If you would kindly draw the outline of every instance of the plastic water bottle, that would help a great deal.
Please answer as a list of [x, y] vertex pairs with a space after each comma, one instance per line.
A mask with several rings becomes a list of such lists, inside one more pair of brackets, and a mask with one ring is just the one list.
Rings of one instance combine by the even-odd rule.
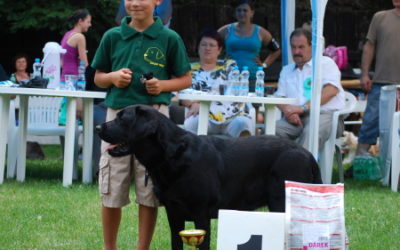
[[76, 90], [84, 91], [86, 87], [85, 70], [86, 70], [85, 63], [86, 62], [81, 61], [78, 70], [78, 78], [76, 88]]
[[42, 65], [39, 58], [35, 58], [33, 65], [33, 78], [37, 77], [41, 77], [41, 71]]
[[16, 74], [12, 74], [10, 77], [10, 81], [15, 82], [13, 83], [17, 83], [17, 81], [15, 75]]
[[240, 86], [240, 80], [239, 82], [240, 72], [238, 66], [235, 66], [231, 72], [229, 73], [228, 78], [229, 85], [228, 88], [228, 94], [237, 96], [238, 94], [239, 96]]
[[66, 87], [66, 83], [67, 82], [63, 81], [60, 80], [59, 84], [58, 89], [63, 90], [64, 90], [68, 87]]
[[258, 67], [256, 74], [255, 92], [257, 97], [264, 97], [264, 78], [265, 74], [262, 67]]
[[247, 66], [244, 66], [242, 71], [240, 75], [240, 90], [241, 88], [239, 95], [244, 96], [248, 96], [249, 90], [249, 78], [250, 74]]

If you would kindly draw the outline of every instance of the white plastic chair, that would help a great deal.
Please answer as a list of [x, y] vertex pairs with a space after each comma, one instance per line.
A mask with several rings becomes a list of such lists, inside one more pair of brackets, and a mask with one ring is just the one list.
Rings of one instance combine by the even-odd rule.
[[[41, 136], [65, 136], [65, 126], [59, 126], [59, 113], [62, 97], [29, 96], [27, 134]], [[18, 136], [18, 130], [15, 121], [15, 116], [11, 118], [11, 114], [15, 114], [15, 106], [10, 104], [10, 112], [9, 133], [15, 133], [14, 139], [10, 136], [8, 154], [7, 178], [14, 178], [16, 172], [17, 156], [17, 144], [10, 142], [12, 140], [17, 141], [15, 136]], [[77, 129], [75, 138], [74, 167], [73, 178], [77, 180], [78, 174], [77, 170], [78, 150], [78, 137], [80, 130]]]
[[[332, 179], [333, 159], [336, 152], [336, 156], [338, 165], [340, 182], [344, 183], [344, 178], [341, 153], [340, 149], [341, 141], [337, 137], [337, 132], [339, 120], [340, 116], [356, 112], [363, 112], [365, 109], [365, 101], [358, 101], [354, 95], [349, 92], [345, 92], [345, 108], [342, 110], [334, 112], [332, 120], [332, 124], [331, 133], [328, 139], [319, 153], [319, 162], [321, 173], [322, 180], [324, 184], [330, 184]], [[353, 124], [352, 122], [347, 124]]]
[[391, 133], [392, 143], [391, 147], [392, 159], [391, 165], [392, 169], [391, 176], [391, 187], [392, 191], [397, 192], [399, 182], [400, 170], [400, 111], [394, 113], [392, 124], [392, 129]]
[[31, 135], [45, 136], [60, 135], [64, 135], [66, 129], [62, 126], [59, 126], [59, 111], [61, 103], [62, 97], [49, 97], [33, 96], [29, 98], [28, 113], [28, 134]]

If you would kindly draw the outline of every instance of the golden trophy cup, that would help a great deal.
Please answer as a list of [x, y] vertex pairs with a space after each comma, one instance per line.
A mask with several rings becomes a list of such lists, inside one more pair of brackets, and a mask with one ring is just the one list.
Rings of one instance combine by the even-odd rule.
[[206, 231], [204, 230], [193, 229], [191, 230], [183, 230], [179, 232], [179, 236], [180, 235], [183, 242], [184, 243], [188, 245], [194, 247], [191, 249], [198, 249], [195, 247], [199, 245], [203, 242]]

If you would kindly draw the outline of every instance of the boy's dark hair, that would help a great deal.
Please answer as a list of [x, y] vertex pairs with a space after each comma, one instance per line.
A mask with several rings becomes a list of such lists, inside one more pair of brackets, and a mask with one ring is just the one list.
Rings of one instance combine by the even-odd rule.
[[254, 10], [255, 8], [255, 0], [236, 0], [235, 2], [234, 0], [233, 7], [235, 8], [243, 4], [247, 4], [249, 5], [251, 10]]
[[295, 37], [299, 36], [304, 35], [306, 38], [309, 45], [311, 45], [312, 37], [312, 35], [310, 31], [306, 29], [302, 28], [297, 28], [291, 33], [290, 38], [291, 41], [292, 39], [292, 37], [297, 36]]
[[202, 38], [206, 37], [211, 38], [217, 41], [219, 49], [220, 48], [222, 48], [224, 44], [224, 40], [220, 34], [214, 29], [206, 29], [202, 31], [201, 31], [198, 37], [197, 44], [197, 48], [199, 48], [200, 42]]
[[[19, 53], [13, 57], [13, 66], [15, 70], [16, 61], [19, 59], [24, 58], [25, 58], [27, 63], [27, 66], [28, 66], [30, 62], [30, 59], [27, 54], [23, 53]], [[27, 71], [28, 71], [28, 67], [27, 67]]]
[[90, 15], [89, 11], [86, 9], [78, 9], [68, 17], [67, 22], [73, 25], [75, 25], [81, 18], [82, 20], [84, 19], [89, 15]]

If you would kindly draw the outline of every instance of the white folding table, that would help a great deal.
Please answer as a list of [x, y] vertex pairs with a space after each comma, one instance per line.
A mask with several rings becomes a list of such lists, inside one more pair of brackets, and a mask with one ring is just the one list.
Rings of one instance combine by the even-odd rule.
[[7, 134], [9, 114], [10, 96], [17, 95], [20, 99], [19, 122], [19, 133], [18, 140], [17, 181], [24, 181], [25, 177], [26, 153], [27, 122], [28, 108], [28, 96], [43, 96], [64, 97], [68, 98], [64, 154], [63, 177], [63, 186], [67, 186], [72, 185], [74, 144], [75, 136], [77, 98], [82, 98], [84, 111], [83, 132], [83, 182], [88, 183], [92, 182], [92, 166], [91, 166], [93, 130], [93, 98], [105, 98], [106, 92], [84, 91], [56, 90], [52, 89], [24, 88], [4, 87], [0, 87], [0, 115], [1, 119], [0, 126], [0, 185], [4, 180], [5, 161], [6, 153]]
[[178, 97], [179, 99], [184, 100], [199, 101], [200, 103], [199, 115], [198, 134], [201, 135], [206, 135], [208, 127], [208, 118], [211, 101], [216, 101], [238, 102], [249, 103], [255, 103], [264, 105], [265, 111], [264, 110], [265, 117], [264, 121], [265, 129], [265, 133], [271, 135], [275, 135], [275, 124], [276, 120], [275, 113], [275, 106], [279, 104], [296, 104], [297, 100], [293, 98], [269, 97], [242, 96], [222, 95], [212, 95], [203, 93], [195, 94], [179, 94]]

